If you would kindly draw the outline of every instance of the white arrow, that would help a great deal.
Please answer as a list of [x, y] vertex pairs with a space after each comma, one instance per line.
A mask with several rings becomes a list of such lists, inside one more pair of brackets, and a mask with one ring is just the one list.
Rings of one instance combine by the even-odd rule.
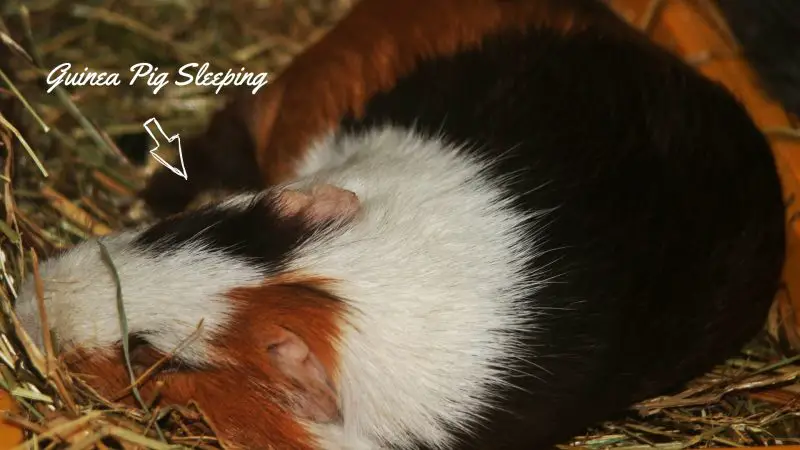
[[[174, 173], [188, 180], [188, 175], [185, 168], [182, 153], [181, 143], [179, 133], [168, 137], [155, 117], [154, 117], [147, 120], [143, 125], [145, 129], [150, 136], [156, 143], [156, 147], [150, 150], [150, 154], [160, 163]], [[155, 125], [163, 138], [166, 138], [170, 143], [177, 139], [178, 153], [180, 164], [180, 169], [173, 166], [160, 157], [156, 152], [160, 146], [159, 140], [149, 126], [151, 123]]]

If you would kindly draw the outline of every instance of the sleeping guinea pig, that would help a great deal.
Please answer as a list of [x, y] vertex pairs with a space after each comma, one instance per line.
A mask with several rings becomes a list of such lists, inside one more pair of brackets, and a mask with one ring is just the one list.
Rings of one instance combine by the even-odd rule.
[[[547, 449], [640, 401], [676, 388], [734, 353], [761, 328], [778, 286], [784, 255], [784, 205], [770, 147], [741, 106], [728, 93], [629, 27], [596, 1], [366, 0], [340, 26], [347, 27], [381, 10], [386, 24], [363, 30], [375, 43], [354, 37], [348, 67], [358, 67], [370, 89], [355, 89], [335, 126], [281, 157], [258, 154], [266, 173], [280, 174], [268, 187], [101, 239], [119, 276], [129, 333], [121, 333], [115, 278], [98, 242], [88, 241], [41, 264], [47, 315], [66, 364], [100, 393], [113, 398], [130, 383], [120, 344], [128, 338], [133, 370], [138, 375], [167, 355], [171, 360], [139, 388], [147, 402], [158, 396], [160, 404], [198, 402], [228, 444], [250, 449]], [[32, 280], [28, 280], [18, 299], [18, 313], [29, 334], [42, 341]], [[325, 118], [339, 114], [323, 99]], [[416, 53], [402, 49], [414, 37]]]

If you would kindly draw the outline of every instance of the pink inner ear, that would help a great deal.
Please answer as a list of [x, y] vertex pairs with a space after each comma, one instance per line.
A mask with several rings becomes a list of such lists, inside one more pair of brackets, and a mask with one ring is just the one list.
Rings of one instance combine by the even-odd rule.
[[332, 387], [332, 383], [323, 365], [299, 336], [285, 329], [281, 330], [275, 341], [268, 345], [269, 354], [272, 365], [293, 382], [290, 398], [292, 410], [300, 417], [320, 422], [331, 422], [337, 420], [339, 416], [336, 393]]
[[280, 193], [279, 198], [282, 214], [289, 216], [303, 215], [313, 222], [321, 222], [329, 220], [343, 219], [345, 220], [353, 218], [360, 211], [361, 203], [355, 193], [329, 184], [321, 184], [313, 187], [309, 193], [296, 190], [286, 190]]

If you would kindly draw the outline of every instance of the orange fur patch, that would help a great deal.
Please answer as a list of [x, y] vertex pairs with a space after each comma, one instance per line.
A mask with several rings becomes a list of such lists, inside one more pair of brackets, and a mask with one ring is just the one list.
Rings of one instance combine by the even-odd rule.
[[335, 346], [340, 337], [339, 321], [345, 305], [323, 293], [329, 281], [304, 278], [297, 274], [286, 274], [271, 279], [261, 287], [239, 289], [230, 293], [230, 297], [241, 304], [240, 316], [246, 318], [237, 324], [238, 329], [222, 340], [233, 349], [240, 349], [247, 353], [252, 352], [252, 342], [248, 341], [247, 337], [262, 336], [262, 341], [268, 341], [270, 330], [265, 324], [274, 324], [285, 328], [301, 337], [324, 366], [331, 379], [336, 380], [338, 372], [338, 353]]
[[[285, 405], [292, 384], [269, 362], [267, 343], [273, 342], [281, 328], [288, 329], [303, 339], [325, 368], [331, 378], [335, 379], [338, 366], [338, 355], [335, 344], [339, 337], [339, 324], [343, 305], [323, 292], [326, 282], [294, 274], [269, 279], [262, 287], [237, 289], [229, 293], [229, 299], [237, 305], [229, 330], [213, 339], [213, 351], [226, 356], [230, 363], [222, 362], [208, 368], [175, 372], [157, 373], [138, 387], [145, 402], [151, 402], [158, 395], [161, 405], [170, 404], [186, 405], [193, 400], [203, 410], [226, 443], [244, 448], [291, 448], [301, 450], [314, 448], [312, 438]], [[120, 347], [106, 355], [78, 349], [65, 353], [62, 357], [72, 372], [110, 401], [114, 395], [126, 390], [130, 382]], [[159, 360], [163, 354], [151, 348], [131, 353], [133, 366], [143, 369]], [[136, 403], [129, 393], [119, 401], [129, 405]]]

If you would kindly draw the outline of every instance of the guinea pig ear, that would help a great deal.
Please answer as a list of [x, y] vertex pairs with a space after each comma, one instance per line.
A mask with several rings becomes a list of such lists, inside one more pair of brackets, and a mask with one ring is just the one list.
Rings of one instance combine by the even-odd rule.
[[271, 364], [292, 382], [292, 389], [289, 394], [290, 407], [298, 417], [323, 423], [336, 421], [339, 417], [338, 399], [332, 382], [324, 366], [304, 341], [300, 337], [288, 330], [281, 327], [267, 347]]
[[281, 192], [278, 196], [279, 213], [286, 217], [293, 217], [301, 215], [312, 223], [320, 223], [328, 221], [347, 220], [354, 218], [361, 208], [361, 202], [355, 193], [329, 184], [314, 185], [308, 192], [304, 191], [288, 189]]

